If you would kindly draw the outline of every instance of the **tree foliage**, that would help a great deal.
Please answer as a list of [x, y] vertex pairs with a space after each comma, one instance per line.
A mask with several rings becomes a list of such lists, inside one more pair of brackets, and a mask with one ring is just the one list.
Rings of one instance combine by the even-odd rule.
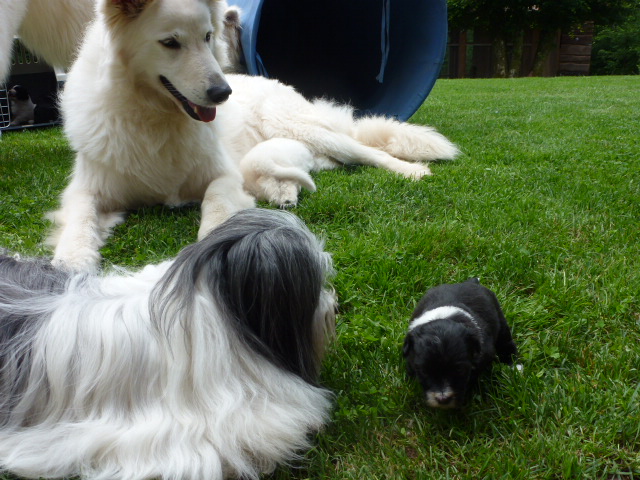
[[497, 48], [506, 48], [507, 44], [517, 45], [525, 29], [537, 29], [540, 33], [540, 40], [535, 57], [534, 68], [539, 68], [553, 46], [556, 32], [560, 30], [566, 31], [587, 21], [594, 21], [596, 25], [608, 25], [622, 20], [638, 7], [640, 0], [448, 0], [450, 28], [459, 30], [481, 29], [490, 33]]
[[498, 34], [512, 34], [521, 31], [525, 28], [534, 28], [548, 30], [568, 29], [587, 21], [592, 21], [600, 25], [607, 25], [626, 18], [639, 4], [640, 0], [448, 0], [450, 24], [455, 28], [465, 29], [474, 28], [483, 28], [494, 31]]
[[634, 74], [640, 74], [640, 4], [634, 13], [623, 22], [598, 28], [594, 39], [591, 68], [592, 74], [603, 75]]

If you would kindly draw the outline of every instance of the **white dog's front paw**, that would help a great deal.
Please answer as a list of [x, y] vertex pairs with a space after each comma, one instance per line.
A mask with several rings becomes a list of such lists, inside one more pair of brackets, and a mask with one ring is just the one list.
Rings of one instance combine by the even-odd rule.
[[80, 249], [72, 251], [68, 249], [64, 249], [58, 248], [55, 253], [54, 257], [51, 264], [56, 268], [73, 272], [77, 272], [96, 273], [99, 269], [101, 257], [98, 252], [88, 248]]

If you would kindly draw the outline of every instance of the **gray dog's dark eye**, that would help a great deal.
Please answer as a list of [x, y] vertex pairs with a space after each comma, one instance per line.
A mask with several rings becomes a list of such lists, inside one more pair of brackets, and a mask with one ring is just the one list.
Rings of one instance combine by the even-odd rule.
[[205, 37], [205, 42], [207, 42], [207, 43], [211, 40], [212, 36], [212, 32], [208, 32]]

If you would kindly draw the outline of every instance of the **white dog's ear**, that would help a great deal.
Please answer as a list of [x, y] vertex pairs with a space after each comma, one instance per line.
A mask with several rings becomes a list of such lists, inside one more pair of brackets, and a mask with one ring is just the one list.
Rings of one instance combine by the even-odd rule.
[[232, 6], [227, 8], [224, 14], [224, 29], [222, 37], [227, 48], [228, 66], [226, 66], [225, 71], [235, 73], [247, 73], [244, 65], [241, 41], [242, 30], [241, 23], [241, 9], [235, 6]]
[[237, 29], [241, 28], [240, 15], [241, 17], [241, 9], [236, 6], [230, 6], [225, 12], [224, 23], [226, 27]]
[[111, 23], [120, 20], [127, 19], [131, 20], [139, 16], [142, 11], [155, 0], [107, 0], [104, 4], [104, 10], [108, 23]]

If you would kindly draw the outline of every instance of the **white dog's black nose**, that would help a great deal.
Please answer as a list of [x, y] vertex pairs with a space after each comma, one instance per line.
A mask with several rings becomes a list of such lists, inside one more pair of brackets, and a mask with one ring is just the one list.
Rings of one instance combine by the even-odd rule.
[[227, 84], [222, 85], [217, 85], [210, 87], [207, 91], [207, 95], [211, 102], [218, 104], [224, 102], [228, 99], [232, 92], [231, 87]]

